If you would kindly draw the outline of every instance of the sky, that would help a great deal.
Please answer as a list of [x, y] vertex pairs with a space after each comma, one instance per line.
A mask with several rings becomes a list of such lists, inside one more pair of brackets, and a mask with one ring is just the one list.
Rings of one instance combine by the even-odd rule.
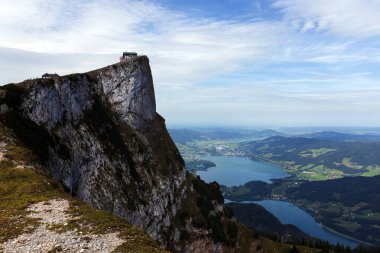
[[47, 72], [57, 73], [62, 75], [77, 72], [83, 72], [115, 63], [123, 51], [128, 50], [147, 55], [150, 59], [156, 94], [157, 110], [165, 119], [169, 127], [201, 126], [248, 127], [337, 126], [380, 127], [380, 0], [160, 0], [0, 0], [0, 85], [37, 77]]

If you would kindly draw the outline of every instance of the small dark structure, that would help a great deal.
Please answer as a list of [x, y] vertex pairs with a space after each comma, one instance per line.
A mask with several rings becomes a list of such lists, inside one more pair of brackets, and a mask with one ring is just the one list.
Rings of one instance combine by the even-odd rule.
[[59, 75], [55, 73], [56, 74], [52, 74], [46, 73], [42, 75], [42, 78], [59, 78]]
[[130, 52], [126, 51], [124, 52], [123, 53], [123, 54], [120, 58], [121, 63], [123, 61], [125, 61], [134, 57], [137, 57], [137, 53], [135, 52]]

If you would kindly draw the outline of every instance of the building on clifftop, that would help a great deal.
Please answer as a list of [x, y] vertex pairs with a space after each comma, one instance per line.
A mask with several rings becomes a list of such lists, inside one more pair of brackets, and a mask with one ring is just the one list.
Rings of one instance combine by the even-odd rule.
[[125, 51], [120, 58], [121, 63], [122, 62], [135, 57], [137, 56], [137, 53], [135, 52], [131, 52]]

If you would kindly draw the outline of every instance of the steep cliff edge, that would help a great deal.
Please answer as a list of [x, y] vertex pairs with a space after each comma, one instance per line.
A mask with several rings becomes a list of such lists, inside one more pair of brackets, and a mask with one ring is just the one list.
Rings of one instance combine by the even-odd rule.
[[148, 58], [141, 56], [125, 62], [119, 63], [97, 70], [82, 74], [75, 74], [52, 79], [28, 80], [18, 84], [11, 84], [0, 87], [0, 122], [6, 131], [12, 131], [15, 137], [35, 154], [38, 159], [38, 168], [43, 172], [62, 184], [70, 194], [88, 203], [95, 208], [107, 210], [144, 229], [156, 240], [171, 250], [181, 252], [255, 252], [258, 247], [250, 232], [236, 222], [231, 213], [225, 206], [217, 184], [207, 184], [186, 172], [182, 158], [172, 141], [166, 129], [164, 120], [156, 111], [153, 83]]
[[59, 184], [51, 178], [38, 172], [38, 162], [33, 152], [17, 140], [11, 130], [5, 128], [0, 123], [0, 252], [5, 253], [36, 252], [72, 252], [95, 253], [120, 252], [161, 253], [167, 253], [142, 230], [129, 224], [125, 219], [115, 217], [112, 213], [92, 208], [78, 199], [67, 194]]

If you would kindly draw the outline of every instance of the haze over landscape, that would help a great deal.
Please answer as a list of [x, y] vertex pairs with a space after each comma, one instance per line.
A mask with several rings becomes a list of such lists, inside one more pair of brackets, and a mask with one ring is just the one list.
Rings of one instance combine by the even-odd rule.
[[62, 74], [86, 71], [116, 62], [121, 52], [127, 50], [148, 55], [151, 63], [157, 98], [157, 111], [164, 116], [169, 126], [224, 126], [265, 127], [298, 126], [348, 126], [372, 127], [380, 125], [380, 118], [376, 116], [380, 108], [379, 64], [380, 58], [380, 4], [378, 0], [313, 1], [309, 0], [216, 0], [202, 1], [148, 0], [92, 1], [24, 0], [16, 1], [5, 0], [1, 2], [0, 31], [0, 85], [40, 76], [46, 72]]
[[40, 252], [243, 253], [380, 253], [380, 74], [380, 0], [111, 0], [18, 0], [2, 0], [0, 7], [0, 200], [0, 253]]

